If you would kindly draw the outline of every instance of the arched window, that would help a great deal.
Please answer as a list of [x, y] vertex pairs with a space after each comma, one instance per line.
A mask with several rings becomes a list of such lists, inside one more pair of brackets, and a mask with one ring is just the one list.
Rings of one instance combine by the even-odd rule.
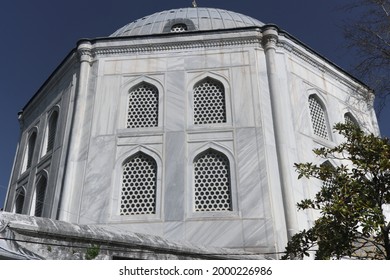
[[132, 88], [129, 93], [128, 102], [127, 124], [127, 128], [135, 128], [158, 127], [158, 102], [159, 95], [158, 90], [155, 86], [147, 83], [142, 83], [137, 86]]
[[223, 84], [220, 82], [211, 78], [206, 78], [195, 85], [193, 91], [194, 113], [194, 124], [205, 124], [226, 123], [226, 113], [225, 90]]
[[25, 199], [25, 191], [23, 187], [19, 187], [16, 192], [15, 205], [14, 212], [17, 214], [22, 214], [23, 210], [24, 203]]
[[325, 109], [318, 99], [318, 98], [313, 95], [312, 94], [309, 98], [309, 107], [312, 125], [313, 130], [314, 134], [324, 139], [329, 139], [328, 125], [327, 125]]
[[176, 33], [184, 32], [188, 30], [188, 28], [186, 24], [182, 23], [177, 23], [179, 24], [174, 24], [171, 28], [171, 32]]
[[344, 122], [347, 124], [352, 124], [356, 126], [359, 126], [357, 121], [353, 116], [352, 114], [348, 112], [348, 114], [347, 112], [344, 116]]
[[[332, 177], [331, 176], [324, 180], [323, 179], [322, 186], [326, 188], [331, 187], [334, 185], [334, 182]], [[321, 164], [321, 167], [325, 168], [332, 172], [332, 174], [334, 170], [335, 172], [335, 168], [329, 161], [325, 161], [325, 162]]]
[[196, 157], [193, 164], [194, 172], [194, 193], [195, 211], [199, 212], [202, 211], [232, 211], [231, 188], [230, 167], [228, 158], [223, 154], [212, 149], [208, 149]]
[[123, 165], [120, 212], [120, 215], [131, 215], [154, 214], [156, 213], [157, 172], [157, 163], [153, 158], [139, 151], [138, 153], [126, 160]]
[[45, 152], [47, 153], [53, 150], [54, 146], [55, 139], [57, 130], [58, 112], [57, 110], [56, 110], [52, 112], [49, 118], [48, 123], [46, 139], [46, 150]]
[[39, 217], [41, 217], [43, 213], [43, 209], [45, 202], [45, 197], [47, 185], [47, 177], [44, 175], [40, 175], [38, 181], [36, 185], [35, 196], [35, 203], [34, 216]]
[[24, 161], [23, 166], [23, 171], [25, 171], [30, 168], [32, 163], [34, 152], [36, 141], [37, 134], [36, 131], [33, 131], [29, 136], [27, 146], [25, 153]]

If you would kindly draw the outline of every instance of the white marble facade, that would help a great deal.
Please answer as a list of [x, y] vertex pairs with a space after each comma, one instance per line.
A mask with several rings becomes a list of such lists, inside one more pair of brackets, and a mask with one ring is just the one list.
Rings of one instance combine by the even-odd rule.
[[[367, 88], [342, 70], [273, 25], [265, 25], [257, 20], [232, 12], [215, 9], [188, 8], [161, 12], [134, 22], [120, 29], [110, 37], [81, 41], [26, 106], [20, 118], [22, 132], [6, 203], [6, 210], [34, 215], [38, 193], [37, 186], [38, 176], [47, 178], [42, 216], [82, 224], [102, 224], [131, 231], [156, 235], [173, 241], [188, 242], [203, 246], [238, 248], [253, 252], [270, 253], [283, 251], [289, 236], [300, 229], [308, 226], [313, 219], [311, 213], [297, 213], [295, 206], [298, 200], [313, 195], [317, 188], [307, 181], [298, 181], [293, 166], [294, 162], [318, 161], [311, 152], [313, 148], [321, 146], [331, 147], [343, 140], [332, 134], [331, 125], [342, 120], [347, 112], [365, 129], [378, 133], [377, 123]], [[146, 194], [152, 201], [148, 211], [138, 213], [121, 209], [123, 203], [124, 165], [138, 166], [130, 160], [141, 161], [148, 166], [155, 189]], [[199, 211], [198, 203], [214, 204], [209, 198], [214, 194], [196, 195], [196, 167], [206, 154], [209, 162], [217, 161], [228, 174], [202, 177], [208, 180], [227, 180], [229, 201], [220, 206], [213, 206], [207, 211]], [[154, 101], [148, 101], [146, 106], [155, 106], [154, 124], [148, 127], [128, 127], [129, 112], [139, 100], [129, 105], [129, 95], [144, 85], [148, 94], [154, 94]], [[329, 137], [325, 139], [315, 134], [309, 103], [309, 97], [314, 97], [323, 110]], [[204, 99], [195, 96], [195, 88], [206, 81], [215, 85], [223, 95], [223, 99]], [[59, 113], [53, 150], [46, 152], [49, 115], [55, 109]], [[222, 121], [199, 123], [196, 119], [199, 114], [206, 114], [212, 119], [219, 118], [214, 110], [224, 110]], [[33, 153], [28, 152], [29, 140], [33, 132], [36, 136], [33, 149]], [[148, 122], [139, 110], [135, 114], [139, 122]], [[129, 205], [134, 204], [135, 197], [146, 193], [131, 194]], [[207, 173], [207, 168], [214, 168], [211, 163], [199, 171]], [[139, 179], [140, 187], [145, 189], [146, 180]], [[22, 165], [31, 156], [29, 168]], [[173, 26], [182, 33], [170, 32]], [[19, 194], [24, 191], [23, 201]]]

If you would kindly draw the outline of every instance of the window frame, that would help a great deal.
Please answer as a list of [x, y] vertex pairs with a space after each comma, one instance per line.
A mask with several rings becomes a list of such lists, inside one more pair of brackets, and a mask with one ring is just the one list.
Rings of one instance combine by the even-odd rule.
[[[164, 88], [161, 82], [157, 78], [148, 76], [143, 76], [139, 77], [139, 75], [135, 77], [122, 77], [127, 80], [127, 81], [122, 84], [121, 89], [121, 98], [118, 99], [118, 105], [120, 109], [118, 112], [118, 117], [119, 119], [117, 129], [124, 132], [150, 132], [161, 131], [163, 127], [164, 105], [163, 99], [164, 97]], [[129, 99], [129, 95], [132, 89], [142, 84], [143, 83], [149, 84], [157, 88], [158, 92], [158, 107], [157, 118], [158, 126], [151, 127], [135, 128], [128, 128], [127, 125], [128, 115]]]
[[[21, 167], [21, 171], [20, 173], [22, 174], [30, 170], [33, 165], [37, 147], [38, 129], [37, 127], [32, 127], [27, 134], [24, 151], [23, 152], [23, 158]], [[32, 146], [32, 151], [30, 154], [31, 146], [31, 138], [34, 134], [35, 136], [34, 144]]]
[[[187, 175], [187, 212], [187, 219], [210, 218], [210, 219], [217, 218], [222, 218], [239, 217], [240, 213], [238, 207], [238, 196], [236, 179], [236, 167], [233, 154], [228, 148], [218, 143], [214, 142], [210, 142], [190, 151], [187, 164], [188, 168]], [[227, 158], [229, 163], [230, 183], [231, 211], [196, 211], [195, 206], [195, 186], [194, 163], [195, 159], [199, 157], [203, 153], [210, 149], [215, 151], [223, 155]]]
[[[159, 101], [160, 96], [158, 88], [152, 84], [147, 82], [141, 82], [130, 88], [128, 92], [127, 105], [126, 124], [126, 128], [129, 129], [152, 129], [158, 127], [159, 127]], [[156, 99], [157, 97], [156, 107], [152, 108], [152, 110], [155, 110], [155, 114], [157, 119], [156, 121], [156, 125], [151, 126], [133, 127], [129, 127], [129, 115], [131, 111], [130, 108], [130, 102], [132, 94], [138, 90], [140, 88], [145, 86], [149, 86], [151, 88], [156, 90]], [[153, 111], [149, 111], [146, 113], [150, 113]]]
[[[312, 137], [319, 141], [332, 142], [333, 140], [333, 136], [330, 127], [329, 122], [329, 118], [326, 104], [325, 103], [321, 98], [318, 93], [314, 92], [315, 93], [310, 93], [307, 98], [307, 104], [309, 119], [311, 125], [310, 126]], [[323, 112], [324, 118], [324, 125], [325, 123], [328, 139], [324, 138], [320, 136], [315, 133], [313, 119], [310, 107], [310, 99], [313, 98], [318, 104], [321, 108]]]
[[[230, 162], [227, 156], [224, 154], [214, 149], [210, 148], [195, 156], [193, 163], [193, 171], [194, 175], [193, 176], [194, 180], [192, 190], [195, 193], [193, 194], [194, 200], [194, 204], [193, 204], [195, 213], [196, 212], [225, 212], [229, 211], [229, 212], [233, 211], [232, 196], [231, 175], [230, 166]], [[228, 184], [224, 186], [224, 188], [223, 192], [224, 192], [228, 193], [229, 197], [229, 207], [228, 209], [220, 210], [198, 210], [196, 206], [196, 202], [198, 197], [196, 194], [197, 191], [196, 186], [199, 182], [196, 178], [196, 174], [195, 167], [198, 163], [198, 161], [210, 154], [213, 154], [222, 158], [225, 158], [222, 160], [226, 160], [227, 166], [227, 173], [225, 178], [228, 180]], [[215, 169], [211, 169], [211, 171], [215, 171]], [[214, 176], [209, 176], [212, 177]], [[215, 202], [214, 205], [216, 204]]]
[[[108, 221], [113, 223], [131, 221], [161, 221], [162, 209], [162, 194], [163, 184], [162, 179], [163, 173], [162, 158], [156, 150], [142, 146], [137, 146], [123, 153], [117, 160], [115, 166], [114, 174], [112, 182], [113, 187], [112, 190], [112, 203], [110, 216]], [[156, 164], [157, 170], [156, 186], [155, 199], [155, 214], [126, 215], [120, 215], [121, 199], [122, 185], [123, 167], [126, 162], [133, 157], [138, 153], [142, 153], [148, 156], [154, 160]]]
[[[12, 212], [16, 214], [24, 214], [25, 210], [26, 198], [26, 190], [25, 185], [23, 185], [18, 187], [17, 187], [15, 191], [15, 195], [14, 199], [13, 208]], [[20, 196], [23, 191], [23, 201], [20, 213], [17, 210], [17, 203], [18, 199]]]
[[[38, 217], [44, 217], [45, 204], [47, 204], [48, 181], [48, 173], [46, 170], [42, 170], [37, 174], [36, 179], [34, 186], [33, 198], [31, 204], [30, 215]], [[37, 207], [38, 187], [42, 187], [39, 185], [43, 179], [46, 180], [44, 187], [43, 201], [42, 202], [41, 211], [40, 215], [36, 216]]]
[[[54, 108], [49, 111], [47, 115], [46, 122], [45, 132], [41, 155], [43, 157], [49, 154], [53, 153], [56, 147], [56, 143], [58, 138], [58, 134], [59, 130], [58, 131], [60, 114], [59, 106], [55, 106]], [[56, 115], [56, 119], [55, 132], [54, 137], [52, 142], [52, 146], [50, 150], [48, 150], [49, 146], [49, 139], [51, 132], [52, 127], [51, 126], [52, 122], [52, 118], [55, 113]]]
[[350, 121], [355, 125], [360, 128], [360, 125], [358, 121], [354, 115], [351, 112], [347, 111], [349, 112], [345, 112], [344, 115], [344, 123], [347, 123], [347, 118], [350, 118]]
[[[122, 216], [132, 216], [151, 215], [155, 215], [156, 213], [157, 187], [157, 174], [158, 172], [157, 163], [154, 159], [154, 158], [140, 151], [127, 158], [123, 163], [122, 166], [121, 191], [120, 204], [119, 210], [120, 212], [119, 214]], [[124, 204], [124, 200], [122, 197], [124, 188], [123, 183], [124, 179], [123, 178], [125, 175], [125, 167], [129, 162], [135, 160], [133, 159], [144, 157], [148, 161], [150, 161], [152, 168], [155, 173], [152, 175], [155, 176], [152, 188], [153, 188], [154, 192], [154, 198], [153, 196], [154, 202], [153, 211], [152, 213], [130, 214], [123, 214], [122, 211], [122, 205]]]
[[[208, 73], [191, 73], [192, 78], [188, 84], [187, 88], [188, 98], [188, 103], [189, 105], [187, 111], [188, 116], [187, 121], [187, 125], [190, 130], [200, 130], [211, 127], [216, 128], [224, 128], [231, 127], [233, 122], [231, 94], [231, 88], [227, 79], [221, 74], [206, 72]], [[223, 123], [195, 124], [194, 116], [195, 112], [194, 99], [194, 88], [203, 81], [208, 79], [214, 80], [219, 83], [224, 87], [225, 111], [225, 115], [226, 121]]]

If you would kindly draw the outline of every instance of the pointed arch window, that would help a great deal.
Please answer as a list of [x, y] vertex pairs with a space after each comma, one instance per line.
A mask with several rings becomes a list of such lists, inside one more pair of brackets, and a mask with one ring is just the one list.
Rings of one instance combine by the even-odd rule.
[[36, 185], [35, 196], [35, 203], [34, 216], [38, 217], [42, 217], [44, 205], [45, 205], [45, 200], [47, 185], [47, 179], [46, 175], [42, 175], [44, 174], [40, 175], [38, 181]]
[[344, 122], [347, 124], [352, 124], [356, 126], [359, 126], [357, 121], [352, 114], [348, 112], [348, 114], [347, 112], [344, 116]]
[[311, 119], [312, 126], [314, 134], [321, 138], [328, 140], [329, 140], [329, 132], [326, 118], [326, 114], [324, 106], [321, 103], [315, 95], [311, 95], [309, 98], [309, 107]]
[[31, 167], [34, 154], [35, 145], [36, 143], [37, 133], [38, 132], [34, 131], [29, 135], [27, 145], [25, 152], [25, 155], [23, 165], [23, 169], [21, 170], [25, 171]]
[[153, 158], [141, 152], [138, 152], [125, 161], [123, 165], [122, 180], [121, 196], [120, 215], [132, 215], [155, 214], [156, 212], [157, 175], [157, 163]]
[[46, 139], [46, 151], [44, 152], [48, 153], [53, 150], [57, 131], [58, 115], [58, 111], [56, 110], [54, 110], [51, 114], [48, 120], [47, 132]]
[[159, 102], [159, 94], [158, 90], [155, 86], [145, 82], [144, 82], [134, 87], [129, 91], [128, 101], [127, 122], [127, 128], [137, 128], [158, 127], [158, 116], [159, 110], [158, 106]]
[[16, 192], [15, 205], [14, 212], [17, 214], [22, 214], [23, 210], [24, 203], [25, 199], [25, 190], [23, 187], [19, 187]]
[[[328, 177], [327, 179], [322, 181], [322, 186], [326, 188], [328, 188], [334, 186], [334, 181], [332, 177]], [[335, 168], [329, 161], [325, 161], [325, 162], [321, 164], [321, 167], [323, 167], [327, 169], [333, 173], [334, 170], [335, 172]]]
[[232, 211], [231, 187], [230, 168], [229, 159], [223, 154], [213, 149], [209, 149], [195, 157], [193, 164], [194, 170], [194, 195], [195, 211], [199, 212], [204, 211]]
[[225, 89], [222, 83], [218, 81], [211, 78], [206, 78], [194, 85], [193, 91], [194, 115], [193, 117], [194, 124], [198, 125], [207, 124], [226, 123], [226, 108], [225, 93]]

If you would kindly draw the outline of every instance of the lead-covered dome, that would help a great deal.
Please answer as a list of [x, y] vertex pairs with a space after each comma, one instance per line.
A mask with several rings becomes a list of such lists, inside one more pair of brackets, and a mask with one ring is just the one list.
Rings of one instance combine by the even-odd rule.
[[111, 37], [133, 36], [140, 35], [147, 35], [174, 32], [214, 30], [236, 28], [242, 27], [257, 26], [261, 27], [265, 24], [251, 17], [238, 13], [221, 9], [211, 8], [180, 8], [159, 12], [142, 18], [128, 24], [121, 28], [111, 35]]

